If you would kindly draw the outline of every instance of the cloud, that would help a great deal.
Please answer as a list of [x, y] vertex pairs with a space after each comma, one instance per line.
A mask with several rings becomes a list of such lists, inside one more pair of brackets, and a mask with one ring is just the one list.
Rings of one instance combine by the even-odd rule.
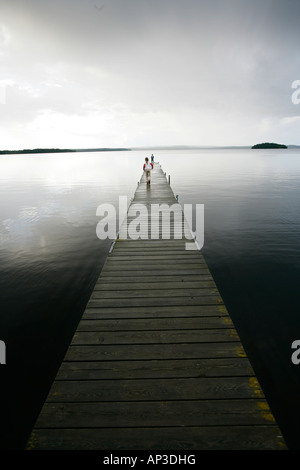
[[[299, 78], [300, 58], [298, 52], [300, 3], [296, 0], [158, 0], [102, 0], [15, 0], [11, 2], [0, 0], [3, 11], [0, 27], [0, 56], [2, 60], [2, 80], [10, 81], [6, 91], [6, 104], [0, 108], [0, 120], [7, 147], [43, 145], [44, 142], [69, 146], [74, 141], [84, 147], [93, 144], [107, 146], [127, 141], [129, 145], [186, 143], [191, 144], [250, 144], [259, 130], [272, 131], [265, 125], [288, 116], [298, 116], [299, 110], [291, 101], [291, 83]], [[39, 136], [33, 131], [39, 126]]]

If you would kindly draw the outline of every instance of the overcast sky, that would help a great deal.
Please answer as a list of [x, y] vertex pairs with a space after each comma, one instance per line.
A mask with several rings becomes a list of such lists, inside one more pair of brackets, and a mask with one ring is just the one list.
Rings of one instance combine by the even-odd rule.
[[268, 141], [300, 145], [300, 104], [292, 103], [292, 83], [300, 78], [300, 0], [0, 0], [0, 149], [47, 147], [83, 148], [90, 147], [126, 147], [173, 145], [248, 145]]

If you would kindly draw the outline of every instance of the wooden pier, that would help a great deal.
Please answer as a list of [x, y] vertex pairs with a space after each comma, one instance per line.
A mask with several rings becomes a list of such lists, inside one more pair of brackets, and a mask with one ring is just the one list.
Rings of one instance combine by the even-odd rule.
[[[160, 235], [157, 239], [131, 239], [120, 236], [110, 252], [55, 380], [28, 442], [27, 449], [46, 450], [207, 450], [228, 450], [285, 449], [285, 443], [210, 272], [200, 250], [186, 250], [186, 238], [162, 239], [162, 232], [167, 226], [154, 224]], [[156, 162], [152, 175], [151, 186], [147, 186], [143, 174], [131, 204], [141, 204], [149, 208], [151, 204], [178, 204], [166, 176]], [[150, 234], [151, 227], [150, 216], [144, 216], [142, 229]], [[134, 217], [129, 214], [126, 223], [128, 228]]]

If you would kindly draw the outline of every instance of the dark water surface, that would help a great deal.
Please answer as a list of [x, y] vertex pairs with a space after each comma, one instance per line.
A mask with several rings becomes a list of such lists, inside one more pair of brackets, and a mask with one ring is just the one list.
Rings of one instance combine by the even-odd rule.
[[6, 342], [7, 364], [0, 366], [1, 382], [1, 448], [22, 448], [25, 442], [79, 321], [104, 262], [111, 243], [111, 240], [98, 240], [95, 228], [100, 218], [96, 216], [97, 207], [104, 203], [111, 203], [118, 209], [119, 194], [132, 197], [141, 174], [142, 158], [130, 153], [100, 153], [58, 154], [0, 157], [0, 243], [0, 292], [1, 298], [0, 339]]
[[[119, 196], [133, 197], [147, 151], [0, 156], [0, 339], [6, 342], [7, 365], [0, 365], [1, 393], [1, 423], [0, 440], [2, 449], [22, 449], [38, 414], [85, 307], [110, 247], [111, 240], [99, 240], [96, 235], [96, 208], [103, 203], [111, 203], [118, 209]], [[300, 367], [291, 363], [292, 342], [300, 338], [300, 296], [299, 291], [300, 269], [300, 152], [295, 150], [238, 150], [162, 151], [155, 153], [164, 170], [171, 175], [171, 185], [180, 203], [205, 204], [205, 238], [203, 253], [205, 257], [290, 449], [300, 449]]]
[[300, 450], [300, 365], [294, 365], [291, 360], [293, 341], [300, 339], [300, 152], [295, 150], [230, 150], [216, 151], [210, 150], [182, 156], [170, 164], [168, 158], [164, 158], [166, 170], [172, 174], [171, 184], [181, 203], [203, 203], [205, 207], [205, 239], [203, 253], [223, 298], [275, 416], [290, 449]]

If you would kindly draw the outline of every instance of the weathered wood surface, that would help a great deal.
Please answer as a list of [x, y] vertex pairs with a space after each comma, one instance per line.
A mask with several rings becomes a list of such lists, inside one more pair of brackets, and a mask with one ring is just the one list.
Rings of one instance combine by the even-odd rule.
[[[28, 442], [28, 449], [113, 450], [125, 449], [160, 450], [285, 449], [285, 443], [209, 270], [200, 251], [185, 250], [185, 239], [160, 239], [118, 239], [103, 268], [79, 325]], [[147, 188], [143, 175], [136, 191], [133, 203], [146, 204], [161, 203], [178, 204], [160, 166], [156, 164], [152, 176], [151, 186]], [[152, 220], [144, 218], [144, 223], [148, 223], [148, 235]], [[133, 218], [128, 217], [128, 226]]]

